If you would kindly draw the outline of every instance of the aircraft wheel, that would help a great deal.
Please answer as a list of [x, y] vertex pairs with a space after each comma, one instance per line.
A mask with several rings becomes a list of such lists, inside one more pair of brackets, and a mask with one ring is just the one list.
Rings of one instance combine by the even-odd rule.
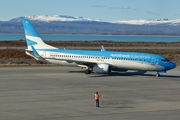
[[85, 74], [91, 74], [91, 70], [87, 70], [86, 69]]
[[156, 74], [156, 77], [160, 77], [160, 74]]

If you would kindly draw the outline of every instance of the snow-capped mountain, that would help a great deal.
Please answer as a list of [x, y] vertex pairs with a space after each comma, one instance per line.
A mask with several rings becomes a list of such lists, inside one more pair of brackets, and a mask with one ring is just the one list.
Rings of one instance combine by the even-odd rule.
[[151, 25], [166, 24], [176, 26], [176, 25], [180, 25], [180, 19], [173, 20], [163, 19], [158, 19], [142, 20], [128, 20], [114, 21], [108, 22], [110, 21], [104, 21], [100, 19], [96, 19], [80, 17], [79, 16], [75, 17], [74, 16], [58, 15], [50, 15], [52, 16], [46, 15], [33, 15], [31, 16], [27, 16], [15, 18], [10, 20], [11, 21], [19, 21], [19, 23], [22, 19], [23, 18], [28, 18], [29, 20], [38, 21], [48, 22], [59, 21], [64, 22], [68, 21], [67, 22], [79, 21], [83, 21], [92, 22], [90, 21], [99, 22], [104, 22], [117, 24], [121, 24], [138, 25]]
[[162, 24], [175, 25], [175, 26], [180, 24], [180, 19], [173, 20], [163, 19], [153, 19], [149, 20], [129, 20], [117, 21], [113, 23], [125, 24], [138, 25], [153, 25]]
[[53, 16], [45, 15], [34, 15], [32, 16], [28, 16], [15, 18], [8, 21], [0, 21], [0, 33], [23, 33], [22, 18], [27, 18], [32, 22], [33, 26], [37, 29], [39, 33], [64, 34], [104, 34], [125, 35], [175, 35], [180, 35], [180, 19], [174, 20], [163, 19], [149, 20], [132, 20], [114, 21], [108, 22], [110, 21], [104, 21], [100, 19], [94, 19], [81, 17], [77, 17], [62, 15], [51, 15]]
[[45, 22], [60, 21], [65, 21], [63, 22], [68, 21], [91, 21], [102, 22], [102, 20], [100, 19], [94, 19], [81, 17], [77, 16], [77, 17], [62, 15], [50, 15], [52, 16], [46, 15], [34, 15], [30, 16], [26, 16], [17, 18], [11, 19], [11, 21], [16, 21], [14, 20], [19, 21], [23, 18], [28, 18], [30, 20], [41, 21]]

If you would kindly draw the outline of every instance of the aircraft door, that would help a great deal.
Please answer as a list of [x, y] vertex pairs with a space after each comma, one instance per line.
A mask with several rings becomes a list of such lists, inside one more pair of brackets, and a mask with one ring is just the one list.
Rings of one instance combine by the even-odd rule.
[[152, 65], [158, 64], [158, 62], [156, 58], [157, 57], [152, 57], [151, 62]]
[[43, 52], [42, 55], [43, 58], [46, 58], [46, 52]]

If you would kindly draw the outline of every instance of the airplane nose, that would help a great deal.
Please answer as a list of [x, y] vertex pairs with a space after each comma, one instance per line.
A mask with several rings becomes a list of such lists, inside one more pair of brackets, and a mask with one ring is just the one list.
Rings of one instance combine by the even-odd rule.
[[172, 62], [171, 62], [169, 67], [171, 68], [169, 69], [172, 69], [176, 67], [176, 64]]

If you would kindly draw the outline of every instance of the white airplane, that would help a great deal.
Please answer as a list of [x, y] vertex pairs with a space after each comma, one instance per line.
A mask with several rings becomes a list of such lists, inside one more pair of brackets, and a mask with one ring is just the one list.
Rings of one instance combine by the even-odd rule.
[[25, 18], [21, 21], [23, 21], [25, 36], [27, 44], [27, 49], [25, 50], [26, 54], [30, 56], [35, 58], [36, 60], [40, 60], [47, 61], [51, 63], [56, 64], [71, 66], [78, 66], [84, 68], [86, 68], [85, 73], [86, 74], [91, 74], [91, 72], [103, 74], [108, 74], [113, 71], [125, 71], [129, 70], [148, 71], [152, 71], [156, 72], [156, 76], [159, 77], [161, 73], [163, 73], [176, 67], [174, 63], [170, 61], [166, 58], [162, 56], [154, 54], [143, 53], [131, 52], [124, 52], [106, 51], [106, 49], [102, 45], [101, 51], [81, 50], [74, 50], [60, 49], [49, 45], [43, 42], [43, 41], [28, 19]]

